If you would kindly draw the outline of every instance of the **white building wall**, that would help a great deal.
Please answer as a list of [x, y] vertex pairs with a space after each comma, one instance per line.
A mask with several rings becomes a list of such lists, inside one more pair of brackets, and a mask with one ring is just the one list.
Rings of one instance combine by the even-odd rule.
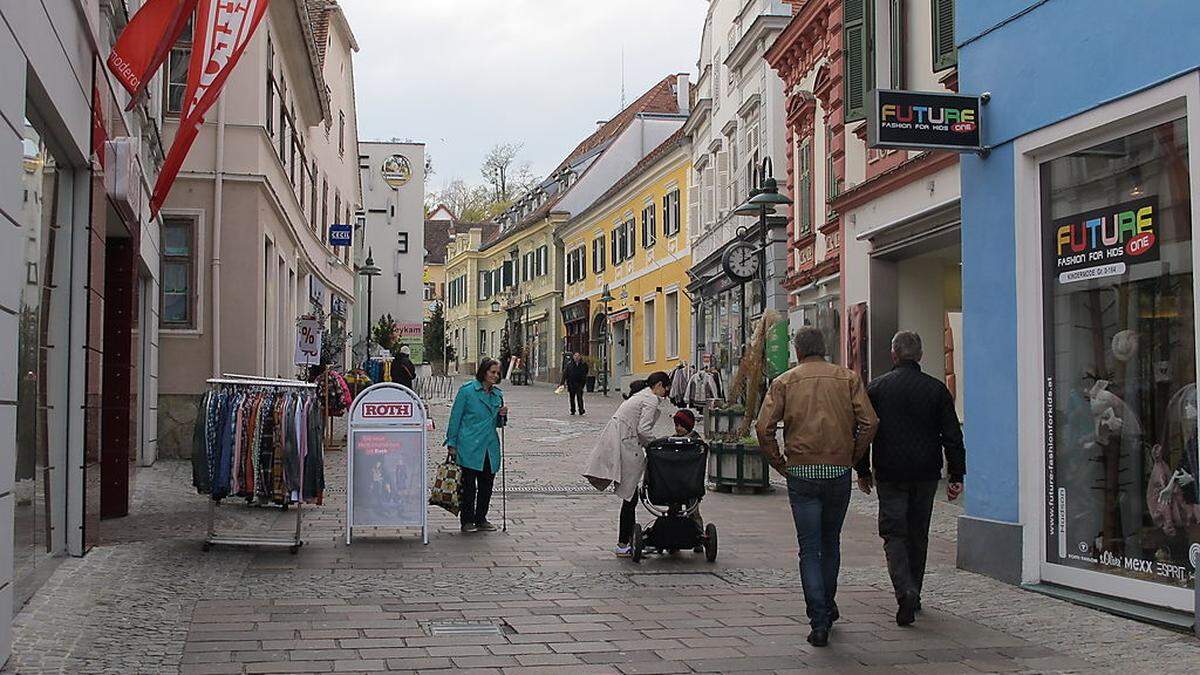
[[[421, 324], [423, 320], [424, 220], [424, 144], [387, 142], [359, 141], [360, 172], [366, 220], [364, 242], [375, 263], [383, 272], [373, 282], [371, 322], [377, 322], [382, 315], [390, 313], [398, 324]], [[383, 181], [382, 167], [385, 160], [395, 153], [407, 158], [412, 171], [411, 179], [397, 190]], [[364, 284], [357, 300], [355, 343], [366, 336], [366, 289]], [[398, 242], [401, 234], [407, 234], [407, 253], [401, 253]], [[397, 273], [401, 280], [401, 287], [397, 283]]]

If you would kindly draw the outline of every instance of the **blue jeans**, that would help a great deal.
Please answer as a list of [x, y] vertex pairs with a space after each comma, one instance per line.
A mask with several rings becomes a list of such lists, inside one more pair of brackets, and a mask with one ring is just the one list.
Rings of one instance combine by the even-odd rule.
[[837, 608], [835, 598], [840, 567], [840, 536], [851, 495], [851, 471], [836, 479], [807, 479], [787, 476], [788, 490], [799, 545], [799, 565], [807, 613], [811, 627], [828, 629], [832, 622], [832, 616]]

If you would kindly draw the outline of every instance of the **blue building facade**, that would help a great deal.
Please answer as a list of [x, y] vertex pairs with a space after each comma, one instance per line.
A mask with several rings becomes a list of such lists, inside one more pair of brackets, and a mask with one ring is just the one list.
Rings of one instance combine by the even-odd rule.
[[982, 125], [988, 155], [962, 157], [962, 234], [965, 367], [973, 385], [966, 391], [965, 424], [969, 466], [966, 512], [959, 525], [959, 566], [1015, 583], [1049, 583], [1183, 611], [1193, 611], [1194, 575], [1200, 559], [1200, 512], [1196, 487], [1196, 294], [1193, 266], [1197, 251], [1192, 222], [1200, 191], [1200, 167], [1195, 146], [1200, 139], [1200, 52], [1195, 48], [1200, 4], [1191, 0], [992, 0], [955, 3], [960, 92], [990, 94]]

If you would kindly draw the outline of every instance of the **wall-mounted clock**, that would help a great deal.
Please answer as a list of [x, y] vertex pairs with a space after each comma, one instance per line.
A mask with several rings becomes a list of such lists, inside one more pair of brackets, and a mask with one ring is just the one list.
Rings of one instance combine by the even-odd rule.
[[725, 274], [735, 281], [744, 282], [750, 281], [758, 276], [761, 261], [755, 246], [750, 242], [738, 241], [728, 245], [722, 257], [722, 266]]

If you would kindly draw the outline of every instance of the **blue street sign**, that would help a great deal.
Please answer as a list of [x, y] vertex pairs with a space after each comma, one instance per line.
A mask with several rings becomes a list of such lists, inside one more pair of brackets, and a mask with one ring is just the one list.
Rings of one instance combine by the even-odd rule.
[[332, 246], [350, 246], [352, 241], [352, 226], [349, 224], [331, 224], [329, 227], [329, 241]]

